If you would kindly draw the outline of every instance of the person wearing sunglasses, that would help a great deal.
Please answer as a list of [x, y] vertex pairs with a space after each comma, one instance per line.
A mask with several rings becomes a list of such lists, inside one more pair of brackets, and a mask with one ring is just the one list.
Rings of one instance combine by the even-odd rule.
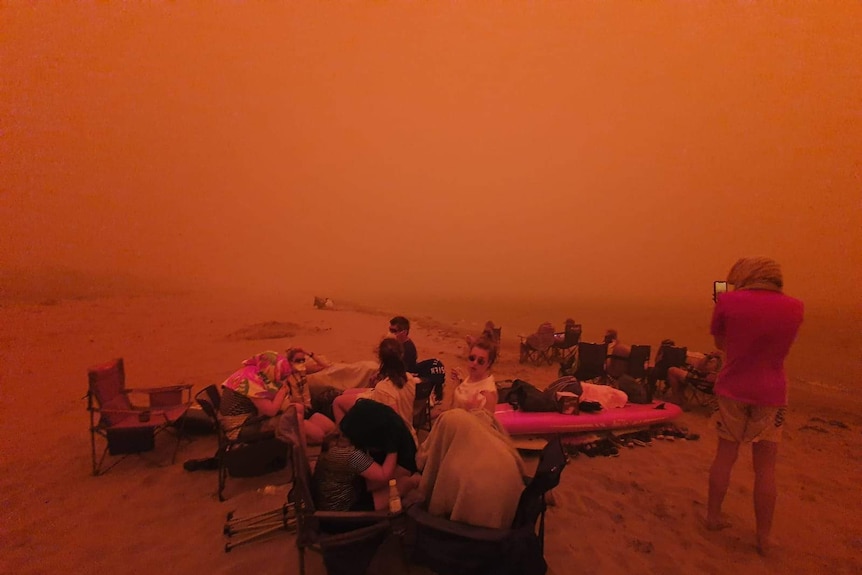
[[403, 361], [407, 372], [412, 373], [417, 373], [417, 368], [418, 355], [416, 347], [409, 334], [410, 328], [410, 323], [408, 319], [402, 316], [395, 316], [390, 320], [388, 331], [390, 335], [400, 342], [403, 348]]
[[307, 371], [318, 371], [326, 367], [322, 361], [315, 361], [314, 366], [306, 366], [308, 357], [315, 359], [314, 354], [306, 353], [302, 348], [292, 348], [283, 354], [272, 351], [263, 352], [243, 361], [243, 367], [228, 377], [222, 385], [223, 390], [220, 412], [227, 427], [233, 428], [240, 439], [254, 439], [276, 433], [279, 418], [284, 408], [291, 403], [301, 406], [304, 422], [303, 428], [308, 442], [312, 444], [320, 444], [324, 436], [335, 429], [335, 423], [323, 414], [311, 412], [311, 394], [305, 378]]
[[451, 373], [455, 386], [453, 397], [453, 407], [467, 410], [484, 409], [493, 414], [496, 407], [498, 394], [494, 377], [490, 372], [497, 355], [496, 347], [492, 341], [485, 337], [480, 337], [473, 344], [469, 351], [467, 375], [465, 378], [458, 368], [453, 368]]

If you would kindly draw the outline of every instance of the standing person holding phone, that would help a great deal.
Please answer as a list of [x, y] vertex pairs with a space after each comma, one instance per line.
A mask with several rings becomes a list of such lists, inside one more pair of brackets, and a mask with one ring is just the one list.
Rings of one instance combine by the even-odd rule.
[[787, 403], [787, 381], [783, 364], [803, 320], [804, 302], [783, 294], [783, 276], [778, 262], [764, 257], [747, 257], [737, 261], [728, 273], [727, 282], [735, 290], [717, 294], [711, 329], [717, 348], [726, 353], [726, 361], [716, 379], [714, 390], [718, 400], [718, 411], [714, 418], [719, 438], [717, 452], [709, 474], [709, 493], [706, 526], [710, 531], [730, 527], [721, 514], [721, 507], [729, 487], [731, 471], [736, 461], [741, 443], [751, 443], [754, 469], [754, 502], [758, 552], [765, 555], [771, 546], [770, 537], [776, 501], [775, 467]]

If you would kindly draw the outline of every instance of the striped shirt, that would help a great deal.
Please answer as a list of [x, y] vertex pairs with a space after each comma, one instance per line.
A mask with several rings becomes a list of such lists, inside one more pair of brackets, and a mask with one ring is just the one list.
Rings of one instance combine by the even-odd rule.
[[316, 464], [314, 474], [314, 494], [315, 504], [318, 510], [335, 511], [346, 511], [355, 509], [364, 488], [364, 479], [359, 475], [369, 468], [374, 461], [368, 454], [351, 446], [343, 446], [333, 445], [327, 451], [322, 452]]

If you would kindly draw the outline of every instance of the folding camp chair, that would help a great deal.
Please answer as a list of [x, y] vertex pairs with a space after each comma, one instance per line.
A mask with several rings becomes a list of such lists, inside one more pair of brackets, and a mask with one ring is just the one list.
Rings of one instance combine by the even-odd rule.
[[605, 366], [607, 358], [608, 343], [597, 343], [579, 342], [577, 348], [577, 360], [574, 375], [579, 381], [586, 381], [598, 378], [605, 375]]
[[[283, 469], [286, 465], [290, 454], [287, 444], [275, 438], [274, 433], [259, 436], [253, 439], [239, 438], [244, 423], [236, 426], [227, 426], [219, 415], [222, 399], [217, 385], [210, 385], [196, 394], [195, 399], [206, 414], [210, 417], [217, 432], [218, 446], [216, 457], [218, 461], [218, 488], [217, 493], [219, 501], [225, 501], [224, 493], [227, 477], [245, 477], [261, 475]], [[230, 389], [225, 392], [233, 393]]]
[[[107, 471], [131, 454], [152, 450], [155, 444], [155, 436], [165, 430], [176, 426], [176, 441], [172, 455], [171, 464], [175, 460], [182, 432], [183, 417], [191, 404], [191, 383], [156, 388], [132, 389], [125, 387], [124, 359], [120, 358], [88, 369], [89, 382], [87, 396], [90, 421], [92, 468], [93, 475], [99, 475]], [[128, 396], [133, 393], [149, 395], [148, 406], [134, 405]], [[97, 459], [96, 436], [102, 437], [106, 443], [101, 455]], [[102, 466], [108, 454], [122, 456], [103, 469]]]
[[555, 340], [553, 346], [553, 357], [554, 361], [564, 363], [577, 352], [577, 346], [580, 340], [582, 333], [582, 325], [574, 323], [574, 320], [568, 319], [565, 324], [564, 332], [555, 334]]
[[547, 568], [543, 552], [544, 542], [545, 494], [558, 485], [567, 460], [559, 437], [554, 437], [543, 450], [537, 471], [522, 493], [512, 526], [503, 530], [469, 525], [429, 514], [420, 504], [408, 509], [409, 544], [414, 562], [427, 566], [435, 572], [460, 575], [485, 574], [518, 574], [537, 575], [544, 574]]
[[686, 377], [686, 387], [684, 391], [686, 401], [691, 402], [693, 401], [702, 407], [717, 407], [716, 399], [714, 391], [715, 374], [709, 374], [702, 377], [698, 375], [692, 374]]
[[413, 426], [415, 430], [424, 429], [430, 431], [432, 423], [432, 392], [434, 391], [435, 381], [422, 381], [416, 385], [416, 393], [414, 402], [413, 419]]
[[445, 366], [440, 360], [434, 358], [419, 362], [416, 367], [416, 374], [420, 381], [416, 386], [413, 415], [413, 429], [426, 429], [430, 431], [432, 420], [432, 409], [434, 400], [442, 400], [446, 375]]
[[645, 382], [648, 370], [648, 365], [651, 354], [651, 346], [647, 345], [632, 345], [630, 348], [630, 354], [628, 360], [627, 375], [641, 382]]
[[531, 363], [535, 365], [550, 364], [553, 360], [554, 328], [551, 323], [547, 322], [542, 324], [538, 327], [537, 332], [529, 336], [519, 336], [521, 340], [519, 363]]
[[717, 353], [711, 353], [704, 357], [700, 365], [689, 370], [689, 375], [685, 378], [686, 386], [684, 391], [685, 397], [688, 402], [694, 401], [699, 405], [703, 407], [708, 407], [717, 408], [717, 404], [714, 391], [714, 386], [717, 375], [721, 369], [723, 361], [721, 355]]
[[[667, 377], [668, 369], [672, 367], [685, 367], [687, 359], [687, 348], [668, 345], [662, 345], [657, 352], [655, 364], [648, 374], [648, 384], [650, 396], [654, 397], [658, 394], [663, 394], [667, 392]], [[658, 381], [664, 382], [663, 389], [658, 390]]]
[[308, 547], [322, 553], [328, 575], [360, 575], [367, 569], [379, 546], [391, 531], [391, 521], [403, 514], [391, 514], [387, 511], [317, 511], [312, 494], [312, 475], [294, 406], [290, 406], [283, 417], [289, 426], [283, 424], [280, 428], [290, 439], [294, 467], [293, 486], [288, 495], [288, 504], [294, 508], [296, 526], [296, 543], [299, 553], [299, 572], [305, 574], [305, 551]]

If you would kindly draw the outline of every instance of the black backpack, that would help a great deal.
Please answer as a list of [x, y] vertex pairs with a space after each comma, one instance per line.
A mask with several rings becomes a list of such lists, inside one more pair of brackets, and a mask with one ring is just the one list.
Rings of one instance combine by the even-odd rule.
[[553, 390], [545, 391], [541, 391], [531, 384], [523, 380], [515, 379], [508, 393], [507, 402], [515, 409], [526, 412], [553, 412], [558, 411], [557, 401]]

